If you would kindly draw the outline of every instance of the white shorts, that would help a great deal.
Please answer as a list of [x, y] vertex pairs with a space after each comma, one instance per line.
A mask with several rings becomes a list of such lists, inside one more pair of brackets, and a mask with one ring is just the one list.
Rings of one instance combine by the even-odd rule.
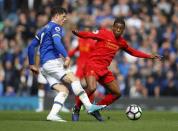
[[41, 69], [40, 69], [37, 80], [39, 84], [40, 83], [43, 84], [47, 84], [48, 82], [41, 72]]
[[69, 69], [65, 69], [64, 66], [63, 68], [64, 62], [62, 58], [60, 58], [56, 59], [47, 61], [45, 64], [44, 63], [41, 69], [42, 74], [44, 75], [48, 82], [51, 87], [55, 84], [61, 83], [61, 79], [66, 73], [71, 72]]

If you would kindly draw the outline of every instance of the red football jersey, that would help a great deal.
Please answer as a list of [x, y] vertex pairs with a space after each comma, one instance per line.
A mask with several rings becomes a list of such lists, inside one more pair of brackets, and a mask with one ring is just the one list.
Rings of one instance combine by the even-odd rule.
[[90, 53], [95, 47], [96, 40], [90, 39], [79, 38], [78, 41], [78, 46], [74, 49], [69, 51], [68, 53], [70, 57], [74, 55], [76, 51], [77, 52], [79, 52], [80, 53], [78, 58], [77, 59], [77, 67], [76, 76], [80, 77], [78, 78], [82, 78], [84, 77], [84, 73], [83, 73], [85, 65], [88, 60], [88, 57]]
[[68, 53], [70, 57], [74, 55], [76, 51], [77, 52], [78, 52], [80, 53], [78, 58], [77, 59], [77, 64], [85, 64], [85, 61], [89, 60], [88, 59], [88, 57], [90, 53], [95, 47], [96, 40], [91, 39], [87, 39], [79, 38], [78, 41], [78, 46], [74, 49], [69, 51]]
[[96, 41], [92, 39], [87, 39], [79, 38], [79, 49], [80, 55], [78, 59], [77, 60], [78, 63], [82, 64], [83, 63], [84, 65], [85, 61], [87, 61], [88, 57], [90, 52], [94, 49]]
[[87, 32], [81, 31], [76, 34], [78, 36], [84, 38], [91, 38], [97, 40], [94, 50], [90, 53], [88, 60], [88, 63], [94, 66], [96, 66], [102, 68], [107, 68], [110, 64], [116, 53], [118, 51], [121, 49], [125, 51], [131, 55], [134, 56], [142, 58], [151, 58], [151, 55], [143, 53], [143, 52], [136, 50], [128, 45], [125, 39], [121, 37], [120, 37], [116, 39], [112, 31], [106, 29], [102, 29], [95, 32]]

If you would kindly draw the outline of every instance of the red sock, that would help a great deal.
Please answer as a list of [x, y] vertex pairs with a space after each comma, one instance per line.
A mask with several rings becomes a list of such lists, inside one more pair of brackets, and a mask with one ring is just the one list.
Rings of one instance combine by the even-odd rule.
[[93, 103], [94, 101], [94, 93], [92, 94], [90, 94], [89, 97], [90, 102]]
[[82, 103], [77, 95], [75, 98], [75, 104], [76, 102], [75, 106], [78, 108], [81, 108]]
[[97, 103], [97, 105], [109, 105], [113, 103], [113, 102], [119, 98], [119, 97], [113, 94], [107, 94], [102, 100]]
[[77, 95], [75, 98], [75, 106], [79, 108], [81, 107], [82, 103]]
[[[75, 98], [75, 102], [76, 104], [74, 105], [80, 109], [83, 104], [80, 100], [78, 96], [76, 96]], [[87, 94], [91, 103], [93, 103], [94, 99], [94, 94], [90, 94], [90, 95]]]

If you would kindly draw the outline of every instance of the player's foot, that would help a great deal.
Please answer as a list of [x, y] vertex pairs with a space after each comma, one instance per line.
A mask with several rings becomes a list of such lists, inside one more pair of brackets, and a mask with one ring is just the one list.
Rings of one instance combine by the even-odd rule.
[[34, 111], [39, 112], [43, 112], [44, 110], [40, 108], [38, 108]]
[[101, 115], [99, 111], [98, 110], [91, 113], [90, 114], [95, 117], [98, 121], [104, 121], [104, 120]]
[[69, 113], [71, 111], [69, 109], [64, 106], [63, 106], [61, 110], [61, 112]]
[[79, 116], [80, 108], [79, 108], [75, 105], [72, 109], [72, 121], [79, 121]]
[[48, 121], [61, 122], [66, 122], [68, 121], [64, 120], [60, 117], [56, 115], [48, 115], [47, 118]]
[[96, 105], [92, 104], [92, 106], [88, 109], [88, 113], [91, 113], [95, 111], [100, 110], [106, 107], [106, 105]]

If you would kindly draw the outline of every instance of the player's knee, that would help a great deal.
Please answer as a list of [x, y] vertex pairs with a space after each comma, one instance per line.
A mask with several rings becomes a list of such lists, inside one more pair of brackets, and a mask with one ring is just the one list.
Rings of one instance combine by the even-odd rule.
[[83, 88], [86, 89], [87, 88], [87, 84], [85, 79], [81, 79], [83, 80], [80, 80], [80, 82]]
[[65, 101], [68, 96], [69, 95], [65, 92], [59, 92], [54, 99], [54, 102], [60, 102], [62, 105], [63, 103], [61, 103], [61, 99], [61, 98], [65, 100], [64, 101], [65, 103]]
[[92, 87], [91, 89], [90, 87], [90, 92], [92, 92], [92, 93], [96, 91], [96, 87]]
[[38, 89], [44, 89], [44, 84], [40, 83], [38, 83]]
[[92, 93], [96, 91], [96, 86], [94, 86], [88, 85], [86, 89], [87, 93]]
[[77, 81], [81, 81], [73, 74], [71, 78], [71, 82]]
[[56, 84], [52, 87], [58, 92], [66, 92], [64, 93], [69, 94], [69, 91], [67, 87], [61, 84]]
[[114, 92], [113, 90], [113, 94], [118, 98], [122, 97], [121, 96], [121, 92], [119, 90], [115, 90]]
[[63, 81], [64, 81], [70, 84], [71, 83], [75, 81], [79, 81], [79, 79], [71, 72], [67, 74], [66, 75], [63, 79]]
[[115, 92], [115, 94], [117, 97], [118, 98], [122, 97], [121, 96], [121, 92], [120, 91], [116, 91], [118, 92]]
[[81, 92], [85, 92], [80, 83], [80, 81], [75, 81], [71, 83], [71, 86], [74, 93], [76, 95], [80, 94]]
[[69, 94], [69, 90], [66, 88], [64, 88], [63, 91], [64, 92], [68, 95]]

